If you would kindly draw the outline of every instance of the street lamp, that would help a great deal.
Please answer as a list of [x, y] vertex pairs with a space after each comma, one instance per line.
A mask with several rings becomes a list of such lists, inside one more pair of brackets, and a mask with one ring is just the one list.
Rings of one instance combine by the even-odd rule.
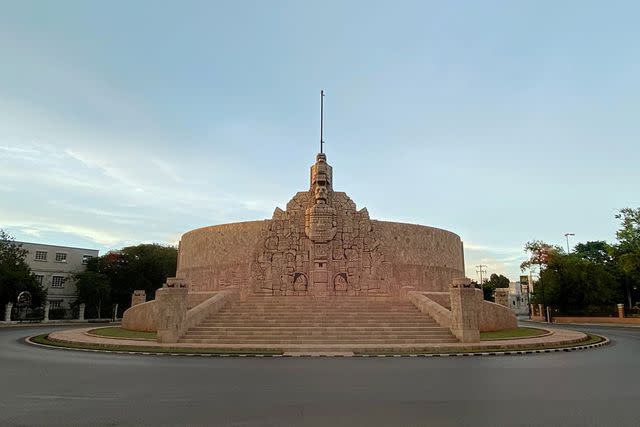
[[566, 237], [567, 247], [567, 254], [571, 253], [570, 252], [569, 241], [569, 236], [575, 236], [575, 234], [573, 233], [564, 233], [565, 239]]

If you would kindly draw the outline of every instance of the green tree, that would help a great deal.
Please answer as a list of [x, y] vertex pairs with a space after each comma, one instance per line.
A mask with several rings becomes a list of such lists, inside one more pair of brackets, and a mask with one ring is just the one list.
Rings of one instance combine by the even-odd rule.
[[510, 283], [510, 280], [505, 276], [501, 274], [499, 275], [494, 273], [490, 275], [489, 283], [495, 284], [495, 288], [508, 288]]
[[483, 291], [483, 298], [488, 301], [494, 301], [494, 293], [497, 288], [508, 288], [510, 282], [508, 278], [501, 274], [500, 275], [493, 273], [488, 280], [485, 279], [483, 284], [481, 288]]
[[585, 243], [580, 243], [575, 246], [573, 254], [584, 260], [590, 261], [599, 264], [610, 264], [613, 260], [613, 256], [612, 256], [614, 248], [604, 241], [589, 241]]
[[6, 303], [11, 302], [15, 303], [19, 293], [26, 290], [32, 294], [32, 307], [41, 307], [46, 299], [46, 291], [33, 274], [25, 261], [28, 251], [22, 248], [21, 244], [15, 242], [14, 238], [0, 228], [0, 304], [3, 308]]
[[620, 280], [626, 291], [627, 301], [628, 306], [632, 306], [634, 300], [637, 302], [640, 285], [640, 209], [624, 208], [615, 217], [621, 221], [621, 228], [617, 231], [616, 235], [618, 242], [614, 249], [614, 259], [622, 272]]
[[[544, 287], [545, 303], [550, 306], [567, 310], [577, 310], [575, 311], [594, 309], [601, 306], [613, 306], [619, 299], [619, 286], [614, 275], [604, 264], [585, 259], [575, 254], [568, 255], [558, 254], [551, 258], [542, 273], [542, 280], [538, 287]], [[534, 295], [534, 303], [542, 303], [542, 292], [536, 288]]]
[[101, 319], [103, 312], [103, 307], [107, 305], [111, 298], [111, 288], [107, 276], [98, 272], [88, 270], [74, 275], [78, 297], [78, 303], [85, 303], [89, 309], [85, 315], [88, 318], [96, 317]]
[[155, 244], [143, 244], [135, 246], [126, 247], [119, 251], [109, 253], [103, 256], [90, 260], [86, 270], [105, 275], [110, 289], [110, 302], [118, 304], [120, 308], [125, 309], [130, 305], [132, 291], [139, 289], [145, 290], [148, 295], [153, 295], [156, 289], [160, 288], [168, 277], [175, 276], [177, 264], [177, 248]]
[[521, 270], [523, 271], [537, 265], [541, 268], [547, 265], [552, 258], [557, 255], [563, 253], [562, 248], [556, 245], [551, 245], [539, 240], [535, 240], [526, 243], [524, 249], [525, 252], [529, 258], [520, 265]]

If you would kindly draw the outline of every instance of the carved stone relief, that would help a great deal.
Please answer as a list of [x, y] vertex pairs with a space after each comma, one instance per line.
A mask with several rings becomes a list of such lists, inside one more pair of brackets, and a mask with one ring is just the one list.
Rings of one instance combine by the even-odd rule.
[[345, 193], [332, 191], [332, 168], [327, 164], [325, 154], [319, 154], [316, 163], [311, 167], [309, 192], [298, 192], [287, 205], [286, 211], [276, 208], [272, 220], [266, 222], [250, 268], [250, 282], [254, 292], [278, 295], [346, 295], [386, 294], [390, 291], [391, 265], [385, 259], [384, 251], [367, 210], [356, 211], [356, 205]]

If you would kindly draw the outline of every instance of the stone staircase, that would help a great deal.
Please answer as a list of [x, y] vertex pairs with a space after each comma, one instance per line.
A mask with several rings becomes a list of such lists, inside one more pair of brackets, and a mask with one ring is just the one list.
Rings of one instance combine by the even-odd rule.
[[291, 347], [308, 345], [312, 347], [349, 346], [391, 346], [396, 345], [427, 346], [437, 343], [453, 343], [458, 342], [448, 328], [441, 327], [431, 318], [419, 311], [411, 302], [378, 298], [351, 297], [347, 296], [317, 299], [301, 296], [253, 296], [244, 301], [235, 303], [214, 314], [197, 326], [189, 329], [179, 342], [226, 345], [276, 346]]

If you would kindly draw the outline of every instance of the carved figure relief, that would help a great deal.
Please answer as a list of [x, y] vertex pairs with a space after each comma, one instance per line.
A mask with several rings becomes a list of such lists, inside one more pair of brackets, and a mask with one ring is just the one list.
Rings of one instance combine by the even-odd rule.
[[335, 291], [338, 292], [346, 292], [348, 289], [348, 283], [347, 274], [345, 273], [339, 273], [334, 277], [334, 281], [333, 286]]
[[385, 258], [383, 249], [372, 222], [366, 209], [356, 210], [356, 205], [345, 193], [332, 191], [332, 167], [327, 163], [325, 154], [319, 154], [310, 172], [310, 187], [308, 191], [297, 193], [287, 205], [286, 210], [276, 209], [272, 220], [265, 222], [261, 240], [256, 250], [250, 272], [250, 283], [255, 292], [268, 293], [276, 295], [302, 295], [310, 293], [317, 295], [362, 295], [372, 293], [387, 294], [390, 289], [391, 269]]

